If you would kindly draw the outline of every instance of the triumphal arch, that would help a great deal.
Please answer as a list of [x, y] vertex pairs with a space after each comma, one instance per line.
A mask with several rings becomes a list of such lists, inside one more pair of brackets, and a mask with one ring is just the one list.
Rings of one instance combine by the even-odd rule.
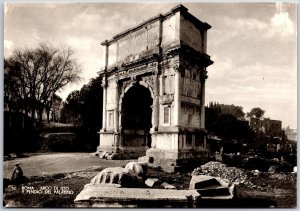
[[166, 14], [160, 14], [131, 29], [114, 36], [112, 40], [107, 40], [102, 43], [105, 53], [105, 68], [98, 73], [102, 76], [103, 96], [103, 122], [100, 134], [100, 144], [96, 150], [102, 152], [116, 152], [122, 159], [135, 158], [147, 155], [153, 157], [156, 164], [166, 164], [172, 166], [182, 165], [185, 161], [205, 156], [207, 152], [205, 138], [206, 134], [204, 121], [205, 117], [205, 81], [207, 77], [207, 67], [213, 63], [206, 53], [207, 43], [207, 30], [211, 28], [209, 24], [202, 22], [188, 12], [188, 9], [181, 5], [179, 5]]

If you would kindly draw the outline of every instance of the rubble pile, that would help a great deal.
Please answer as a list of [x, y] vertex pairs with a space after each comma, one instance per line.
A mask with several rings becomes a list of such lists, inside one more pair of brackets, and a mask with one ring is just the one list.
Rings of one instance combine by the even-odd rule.
[[228, 180], [228, 181], [236, 184], [245, 182], [247, 178], [247, 171], [234, 167], [229, 167], [226, 165], [222, 163], [218, 162], [209, 162], [197, 168], [193, 171], [192, 175], [196, 175], [203, 174], [210, 176], [220, 177], [220, 178]]

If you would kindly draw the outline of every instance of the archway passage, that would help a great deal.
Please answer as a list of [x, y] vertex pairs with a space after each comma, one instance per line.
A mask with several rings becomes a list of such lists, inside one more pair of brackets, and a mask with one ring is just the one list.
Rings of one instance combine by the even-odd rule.
[[122, 103], [122, 109], [123, 113], [122, 120], [122, 137], [124, 146], [137, 147], [146, 146], [151, 147], [151, 136], [149, 132], [152, 125], [151, 121], [152, 117], [152, 111], [151, 107], [153, 102], [149, 89], [141, 85], [136, 84], [127, 91], [124, 96]]

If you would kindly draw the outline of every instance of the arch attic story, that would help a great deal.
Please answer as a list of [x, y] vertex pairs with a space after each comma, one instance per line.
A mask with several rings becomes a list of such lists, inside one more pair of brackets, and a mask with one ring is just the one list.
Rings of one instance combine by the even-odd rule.
[[206, 53], [207, 45], [207, 30], [211, 28], [209, 24], [202, 22], [188, 12], [186, 7], [178, 5], [166, 14], [160, 14], [135, 27], [115, 36], [110, 40], [106, 40], [102, 44], [105, 54], [105, 66], [99, 73], [102, 78], [103, 94], [103, 120], [100, 132], [100, 143], [96, 151], [100, 152], [117, 153], [121, 159], [135, 158], [147, 155], [154, 158], [154, 164], [159, 165], [166, 169], [173, 171], [177, 167], [186, 165], [188, 162], [207, 157], [205, 121], [205, 81], [207, 77], [207, 67], [213, 63]]

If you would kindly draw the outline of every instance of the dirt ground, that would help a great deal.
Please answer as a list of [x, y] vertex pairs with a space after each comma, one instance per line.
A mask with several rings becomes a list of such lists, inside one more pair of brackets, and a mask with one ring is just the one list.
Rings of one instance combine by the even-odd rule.
[[43, 153], [39, 154], [28, 154], [27, 157], [22, 158], [18, 158], [11, 160], [7, 160], [3, 162], [3, 178], [10, 178], [15, 164], [19, 162], [25, 176], [41, 176], [54, 174], [59, 173], [73, 172], [83, 170], [87, 170], [91, 168], [98, 167], [103, 167], [101, 168], [120, 166], [125, 165], [129, 160], [105, 160], [90, 156], [89, 153]]
[[[129, 161], [114, 161], [102, 160], [95, 158], [90, 158], [89, 154], [85, 153], [57, 153], [55, 154], [45, 154], [7, 161], [4, 162], [4, 175], [10, 175], [13, 165], [20, 162], [27, 179], [26, 183], [17, 187], [9, 186], [4, 191], [4, 199], [5, 203], [12, 207], [42, 207], [46, 208], [61, 207], [74, 207], [74, 200], [85, 184], [89, 183], [90, 179], [92, 178], [104, 168], [114, 166], [123, 166]], [[230, 204], [203, 204], [203, 207], [244, 207], [253, 208], [270, 207], [291, 208], [296, 207], [296, 181], [297, 175], [292, 173], [284, 174], [278, 174], [260, 173], [260, 174], [249, 177], [246, 183], [236, 185], [236, 197]], [[178, 189], [188, 189], [191, 176], [191, 172], [173, 173], [164, 172], [156, 168], [148, 168], [147, 176], [153, 178], [159, 178], [162, 182], [166, 182], [174, 186]], [[37, 191], [42, 187], [48, 187], [52, 188], [52, 194], [24, 194], [21, 189], [25, 187], [34, 187]], [[71, 192], [68, 194], [53, 194], [53, 187], [66, 188]]]

